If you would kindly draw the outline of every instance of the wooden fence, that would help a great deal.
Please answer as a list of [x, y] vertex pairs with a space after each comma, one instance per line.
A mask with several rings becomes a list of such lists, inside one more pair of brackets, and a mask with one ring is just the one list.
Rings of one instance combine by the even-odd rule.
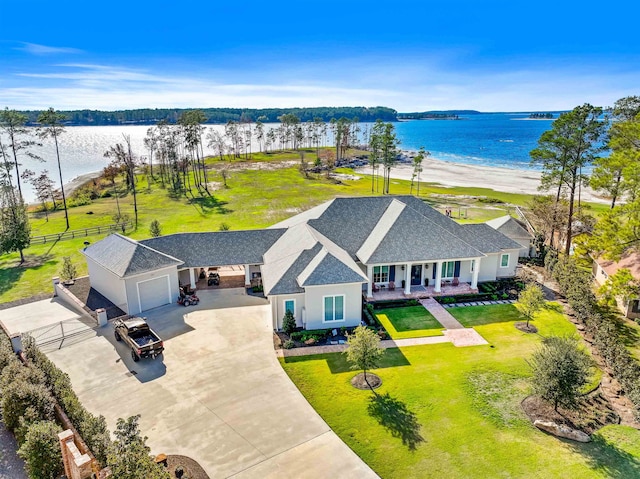
[[31, 239], [31, 245], [38, 244], [43, 244], [55, 242], [63, 240], [85, 237], [104, 233], [115, 232], [125, 233], [127, 229], [133, 228], [133, 222], [131, 221], [121, 223], [91, 227], [82, 229], [67, 231], [60, 233], [51, 234], [39, 236], [33, 236]]

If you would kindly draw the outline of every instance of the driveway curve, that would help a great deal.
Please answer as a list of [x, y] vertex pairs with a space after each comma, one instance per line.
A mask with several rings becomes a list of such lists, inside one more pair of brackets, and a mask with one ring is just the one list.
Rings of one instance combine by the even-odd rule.
[[289, 478], [373, 478], [377, 476], [358, 456], [341, 441], [309, 404], [283, 371], [274, 354], [271, 331], [270, 306], [265, 300], [245, 295], [243, 289], [202, 291], [200, 306], [189, 308], [170, 305], [146, 313], [148, 321], [165, 341], [165, 357], [133, 363], [123, 344], [113, 341], [111, 325], [100, 329], [95, 336], [47, 353], [71, 378], [75, 389], [87, 408], [106, 417], [112, 431], [118, 418], [141, 413], [140, 426], [153, 453], [182, 454], [197, 460], [211, 477], [257, 478], [282, 477]]

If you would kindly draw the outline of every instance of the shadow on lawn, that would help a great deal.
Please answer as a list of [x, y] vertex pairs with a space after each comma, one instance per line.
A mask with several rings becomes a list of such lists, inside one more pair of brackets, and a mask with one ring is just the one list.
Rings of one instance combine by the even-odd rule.
[[[353, 370], [350, 363], [346, 359], [346, 355], [342, 353], [328, 353], [326, 354], [303, 356], [293, 356], [284, 358], [284, 363], [291, 363], [302, 362], [312, 360], [325, 359], [332, 374], [336, 374], [348, 372]], [[410, 365], [410, 363], [399, 348], [390, 348], [385, 350], [385, 353], [381, 359], [376, 369], [382, 369]]]
[[21, 264], [17, 262], [12, 266], [0, 269], [0, 294], [5, 293], [15, 287], [18, 282], [26, 270], [31, 269], [39, 269], [47, 264], [56, 262], [49, 253], [42, 255], [25, 255], [25, 262]]
[[640, 477], [640, 459], [629, 453], [604, 440], [600, 435], [594, 433], [591, 443], [581, 444], [577, 444], [568, 440], [562, 440], [568, 444], [577, 452], [583, 455], [587, 459], [589, 467], [596, 471], [602, 473], [607, 477], [615, 479], [623, 479], [635, 477]]
[[213, 196], [204, 196], [200, 197], [194, 197], [189, 199], [187, 203], [199, 206], [203, 213], [213, 210], [218, 214], [228, 214], [233, 212], [233, 210], [226, 208], [227, 202], [218, 199]]
[[421, 442], [425, 442], [420, 433], [420, 425], [415, 414], [407, 408], [406, 404], [396, 398], [391, 397], [388, 392], [383, 395], [379, 395], [374, 392], [369, 401], [367, 408], [368, 414], [375, 419], [386, 429], [391, 433], [393, 437], [399, 437], [402, 441], [403, 445], [407, 446], [409, 450], [414, 451]]

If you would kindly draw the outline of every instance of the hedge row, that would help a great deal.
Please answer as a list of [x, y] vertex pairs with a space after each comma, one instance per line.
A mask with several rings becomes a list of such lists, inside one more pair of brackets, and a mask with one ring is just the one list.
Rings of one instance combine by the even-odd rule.
[[629, 398], [634, 403], [636, 416], [640, 418], [640, 364], [631, 355], [623, 343], [610, 310], [599, 305], [591, 287], [592, 281], [590, 271], [580, 268], [573, 258], [562, 256], [558, 257], [548, 254], [545, 263], [547, 269], [552, 272], [553, 278], [558, 282], [561, 294], [566, 298], [576, 317], [585, 327], [587, 333], [592, 336], [594, 340], [593, 345], [605, 361], [606, 365], [610, 368]]
[[39, 350], [31, 337], [24, 341], [24, 354], [31, 362], [33, 367], [41, 371], [44, 375], [46, 385], [67, 415], [69, 419], [101, 465], [107, 465], [107, 454], [110, 443], [110, 438], [105, 419], [102, 415], [95, 416], [85, 409], [73, 389], [69, 376], [62, 371]]

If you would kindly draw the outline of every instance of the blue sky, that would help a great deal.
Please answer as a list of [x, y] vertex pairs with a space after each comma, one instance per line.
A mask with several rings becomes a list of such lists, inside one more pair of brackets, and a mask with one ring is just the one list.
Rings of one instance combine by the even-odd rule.
[[624, 96], [640, 93], [640, 40], [635, 23], [640, 9], [637, 3], [557, 1], [402, 1], [386, 2], [326, 1], [322, 2], [184, 1], [33, 2], [12, 2], [2, 1], [2, 27], [0, 31], [0, 107], [75, 109], [81, 108], [112, 109], [155, 107], [288, 107], [296, 106], [385, 105], [404, 112], [437, 109], [474, 109], [489, 111], [565, 110], [585, 102], [605, 106]]

